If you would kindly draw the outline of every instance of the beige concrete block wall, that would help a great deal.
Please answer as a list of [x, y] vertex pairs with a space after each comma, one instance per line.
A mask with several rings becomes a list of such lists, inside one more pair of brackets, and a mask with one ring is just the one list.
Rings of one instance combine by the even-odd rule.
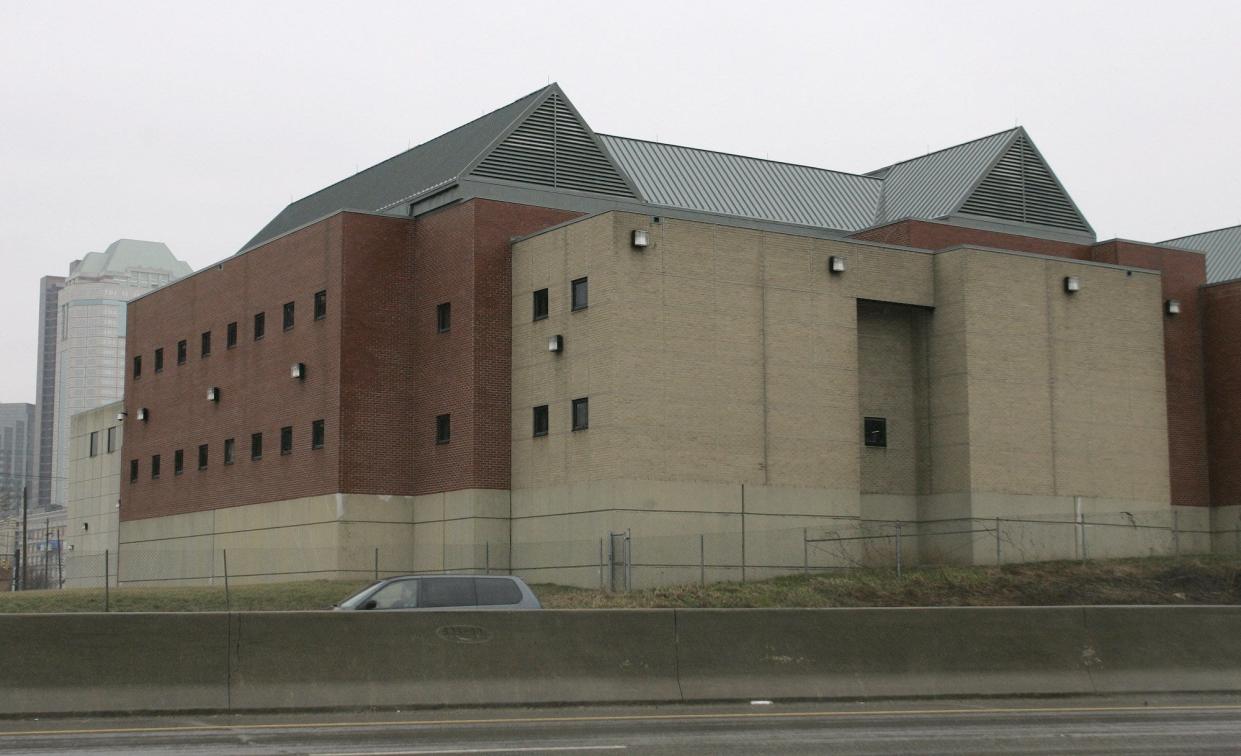
[[[67, 510], [64, 538], [63, 565], [66, 587], [89, 587], [103, 584], [102, 560], [94, 557], [108, 551], [113, 557], [117, 553], [118, 537], [118, 508], [122, 462], [121, 448], [124, 424], [115, 417], [122, 409], [121, 401], [73, 415], [70, 421], [69, 471]], [[95, 457], [90, 455], [90, 433], [97, 433], [97, 449]], [[113, 451], [107, 450], [107, 433], [109, 428], [114, 428]]]

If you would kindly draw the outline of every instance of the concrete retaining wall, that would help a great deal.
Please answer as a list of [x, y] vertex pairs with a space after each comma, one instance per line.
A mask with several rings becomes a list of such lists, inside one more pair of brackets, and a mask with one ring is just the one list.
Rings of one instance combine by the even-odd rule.
[[1241, 607], [1036, 607], [1027, 608], [961, 608], [542, 611], [538, 612], [137, 614], [0, 615], [0, 668], [4, 675], [0, 704], [2, 714], [323, 708], [788, 699], [1241, 691]]

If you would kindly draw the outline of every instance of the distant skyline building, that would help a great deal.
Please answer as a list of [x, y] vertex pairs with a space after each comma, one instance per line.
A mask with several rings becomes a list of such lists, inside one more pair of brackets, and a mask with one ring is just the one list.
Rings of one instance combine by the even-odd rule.
[[26, 403], [0, 403], [0, 521], [15, 516], [20, 516], [23, 487], [31, 477], [33, 465], [32, 440], [35, 413], [34, 405]]
[[33, 456], [29, 498], [31, 506], [45, 511], [50, 506], [55, 395], [57, 318], [59, 310], [59, 293], [64, 287], [66, 278], [59, 276], [46, 276], [40, 279], [38, 341], [35, 405], [35, 422], [31, 434]]
[[[70, 423], [72, 415], [119, 400], [123, 397], [127, 302], [133, 298], [193, 272], [191, 266], [175, 257], [164, 243], [122, 239], [111, 244], [104, 253], [91, 253], [71, 264], [69, 274], [58, 293], [55, 320], [54, 388], [50, 450], [45, 444], [41, 450], [50, 453], [50, 463], [40, 459], [40, 475], [50, 497], [40, 500], [40, 509], [58, 509], [66, 506], [68, 490]], [[43, 338], [49, 320], [45, 300], [40, 336], [40, 382], [47, 371]], [[42, 384], [39, 399], [44, 401]]]

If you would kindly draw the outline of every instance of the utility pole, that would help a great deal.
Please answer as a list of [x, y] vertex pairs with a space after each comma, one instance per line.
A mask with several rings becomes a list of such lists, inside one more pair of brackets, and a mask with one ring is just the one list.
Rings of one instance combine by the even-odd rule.
[[19, 590], [26, 590], [26, 563], [28, 560], [27, 536], [28, 516], [27, 486], [23, 484], [22, 501], [22, 534], [20, 563]]

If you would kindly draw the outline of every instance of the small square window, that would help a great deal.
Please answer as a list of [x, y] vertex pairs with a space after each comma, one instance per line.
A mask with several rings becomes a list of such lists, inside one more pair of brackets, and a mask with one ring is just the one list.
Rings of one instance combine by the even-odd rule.
[[106, 453], [114, 453], [116, 449], [116, 426], [107, 428], [106, 435]]
[[259, 460], [262, 458], [263, 444], [263, 434], [261, 433], [253, 433], [251, 437], [251, 460]]
[[142, 366], [141, 361], [141, 356], [139, 355], [133, 358], [133, 376], [135, 379], [140, 378]]
[[237, 322], [230, 322], [226, 328], [226, 348], [229, 349], [236, 347], [238, 340], [238, 326]]
[[451, 326], [451, 303], [442, 303], [437, 306], [436, 315], [437, 333], [445, 333], [449, 331]]
[[572, 401], [572, 431], [586, 430], [589, 426], [589, 398], [579, 398]]
[[154, 371], [158, 373], [162, 372], [164, 367], [164, 352], [163, 348], [157, 348], [154, 352]]
[[436, 444], [446, 444], [450, 442], [451, 436], [451, 414], [445, 414], [436, 416]]
[[177, 364], [182, 365], [187, 362], [188, 348], [188, 342], [185, 340], [180, 340], [177, 345]]
[[224, 440], [224, 447], [223, 451], [224, 457], [223, 461], [225, 465], [230, 465], [234, 463], [235, 459], [235, 439], [229, 438]]
[[210, 331], [201, 334], [201, 356], [206, 357], [210, 355], [212, 347], [211, 342], [212, 335]]
[[326, 289], [315, 293], [314, 298], [314, 320], [323, 320], [326, 316], [327, 312]]
[[254, 315], [253, 326], [253, 340], [256, 341], [263, 339], [265, 332], [265, 313], [261, 312]]
[[129, 480], [131, 484], [137, 481], [139, 474], [139, 460], [135, 459], [130, 461], [130, 469]]
[[312, 422], [312, 449], [320, 449], [324, 447], [325, 435], [325, 431], [324, 420], [320, 419]]
[[533, 416], [532, 420], [533, 436], [538, 437], [547, 435], [549, 430], [549, 424], [548, 405], [533, 406]]
[[174, 451], [174, 475], [182, 475], [184, 464], [184, 455], [183, 450], [179, 449]]
[[201, 470], [208, 468], [209, 452], [209, 448], [208, 444], [203, 444], [198, 446], [198, 469]]
[[536, 321], [548, 318], [548, 289], [544, 288], [533, 292], [533, 320]]
[[588, 307], [588, 279], [584, 277], [571, 282], [571, 308], [574, 312]]
[[290, 426], [281, 427], [280, 446], [280, 453], [283, 455], [291, 454], [293, 449], [293, 428]]
[[98, 456], [98, 441], [99, 433], [96, 431], [91, 431], [89, 437], [89, 456], [94, 457]]
[[878, 417], [864, 417], [864, 442], [866, 447], [887, 447], [887, 437], [886, 418]]
[[292, 329], [294, 327], [295, 317], [295, 302], [289, 302], [284, 304], [283, 309], [283, 315], [282, 326], [285, 331]]
[[160, 478], [161, 459], [160, 455], [153, 455], [151, 459], [151, 478], [156, 479]]

